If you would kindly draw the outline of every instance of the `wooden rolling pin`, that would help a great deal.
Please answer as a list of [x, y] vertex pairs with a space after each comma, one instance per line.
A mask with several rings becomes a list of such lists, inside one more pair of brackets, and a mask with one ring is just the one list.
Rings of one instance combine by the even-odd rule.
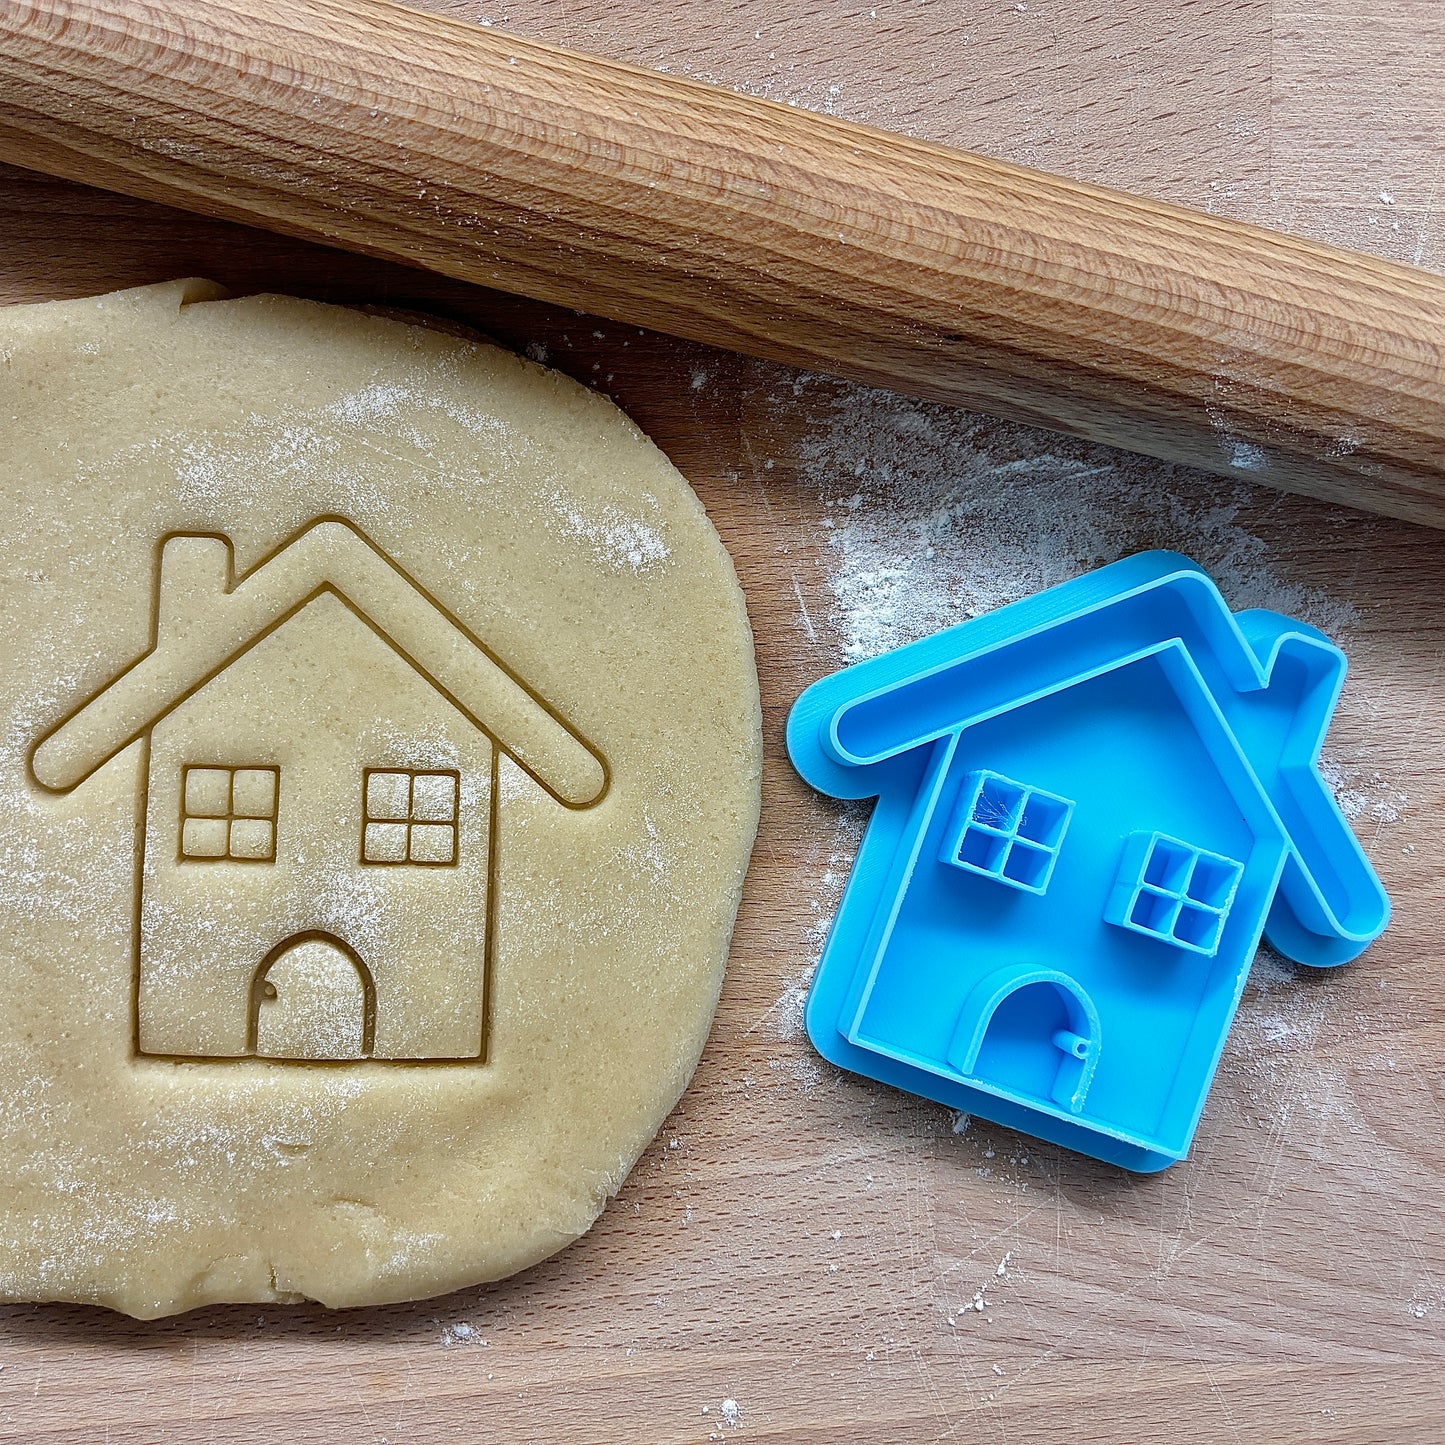
[[1445, 526], [1445, 278], [558, 48], [376, 0], [7, 0], [0, 4], [0, 158], [87, 183], [356, 250], [707, 343], [1004, 415], [1123, 447], [1427, 523]]

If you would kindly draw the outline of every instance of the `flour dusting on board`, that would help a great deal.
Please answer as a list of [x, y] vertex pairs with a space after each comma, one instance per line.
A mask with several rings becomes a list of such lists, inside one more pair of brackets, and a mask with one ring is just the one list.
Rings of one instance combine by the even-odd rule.
[[1350, 603], [1281, 579], [1272, 563], [1271, 548], [1237, 520], [1254, 491], [1247, 486], [878, 390], [848, 386], [836, 391], [801, 449], [802, 479], [822, 495], [832, 559], [829, 581], [846, 661], [863, 660], [1138, 551], [1161, 546], [1187, 553], [1214, 576], [1234, 608], [1265, 606], [1299, 617], [1338, 638], [1357, 620]]
[[1346, 817], [1356, 823], [1392, 824], [1400, 821], [1403, 812], [1409, 803], [1409, 795], [1393, 786], [1377, 770], [1366, 773], [1352, 772], [1338, 759], [1327, 757], [1322, 761], [1321, 771]]
[[440, 1340], [443, 1347], [448, 1348], [459, 1345], [487, 1348], [488, 1342], [474, 1325], [465, 1321], [458, 1321], [442, 1327]]
[[[830, 838], [819, 828], [809, 853], [808, 874], [819, 882], [808, 902], [802, 966], [784, 977], [781, 990], [770, 1007], [746, 1029], [748, 1036], [766, 1028], [779, 1043], [791, 1044], [803, 1041], [806, 1030], [805, 1015], [808, 992], [868, 821], [871, 805], [864, 802], [830, 802], [838, 811]], [[770, 1060], [770, 1068], [787, 1074], [806, 1088], [820, 1083], [823, 1077], [810, 1055], [800, 1059]]]

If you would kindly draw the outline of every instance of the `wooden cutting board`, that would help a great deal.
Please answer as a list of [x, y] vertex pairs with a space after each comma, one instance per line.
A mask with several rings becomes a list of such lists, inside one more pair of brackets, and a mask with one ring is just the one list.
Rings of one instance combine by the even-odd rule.
[[[721, 1008], [703, 1064], [676, 1114], [589, 1237], [518, 1280], [422, 1304], [336, 1315], [312, 1308], [229, 1308], [145, 1326], [85, 1308], [0, 1309], [0, 1441], [387, 1442], [767, 1439], [782, 1442], [1058, 1439], [1433, 1440], [1445, 1419], [1445, 1008], [1441, 985], [1445, 606], [1440, 535], [1190, 475], [788, 372], [410, 272], [6, 170], [0, 172], [0, 302], [33, 301], [200, 273], [232, 286], [418, 309], [466, 321], [608, 392], [666, 449], [702, 495], [739, 567], [756, 629], [768, 738], [765, 813]], [[1197, 552], [1237, 601], [1299, 608], [1339, 630], [1354, 671], [1331, 744], [1332, 777], [1397, 905], [1387, 938], [1343, 972], [1317, 975], [1265, 962], [1246, 998], [1190, 1162], [1142, 1180], [834, 1072], [815, 1057], [797, 1025], [800, 1000], [859, 822], [801, 788], [780, 750], [782, 720], [798, 690], [848, 657], [1136, 547], [1163, 544]], [[1407, 0], [1326, 0], [1299, 15], [1267, 0], [1128, 0], [1103, 12], [1079, 0], [789, 5], [700, 0], [668, 7], [527, 0], [506, 10], [432, 0], [438, 8], [1054, 170], [1445, 270], [1445, 17]]]

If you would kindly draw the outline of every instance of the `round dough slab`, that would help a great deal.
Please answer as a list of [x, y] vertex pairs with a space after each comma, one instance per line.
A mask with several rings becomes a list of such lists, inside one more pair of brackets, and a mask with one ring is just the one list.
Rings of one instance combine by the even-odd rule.
[[187, 282], [0, 312], [0, 909], [6, 946], [0, 952], [0, 1294], [12, 1299], [96, 1301], [144, 1318], [212, 1303], [314, 1299], [336, 1306], [412, 1299], [503, 1276], [550, 1255], [589, 1227], [671, 1109], [695, 1067], [713, 1015], [757, 818], [760, 715], [749, 625], [729, 558], [685, 479], [612, 403], [501, 349], [372, 315], [270, 295], [229, 301], [207, 283]]

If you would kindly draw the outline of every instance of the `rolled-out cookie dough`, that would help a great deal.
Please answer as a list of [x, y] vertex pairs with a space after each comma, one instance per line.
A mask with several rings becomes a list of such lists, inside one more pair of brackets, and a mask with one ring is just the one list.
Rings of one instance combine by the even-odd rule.
[[0, 1294], [11, 1299], [93, 1301], [146, 1317], [212, 1302], [313, 1298], [337, 1306], [416, 1298], [512, 1273], [586, 1231], [667, 1114], [693, 1071], [713, 1014], [757, 818], [761, 730], [750, 631], [732, 565], [692, 490], [667, 460], [606, 398], [497, 348], [373, 315], [270, 295], [229, 301], [207, 283], [187, 282], [0, 312], [0, 928]]

